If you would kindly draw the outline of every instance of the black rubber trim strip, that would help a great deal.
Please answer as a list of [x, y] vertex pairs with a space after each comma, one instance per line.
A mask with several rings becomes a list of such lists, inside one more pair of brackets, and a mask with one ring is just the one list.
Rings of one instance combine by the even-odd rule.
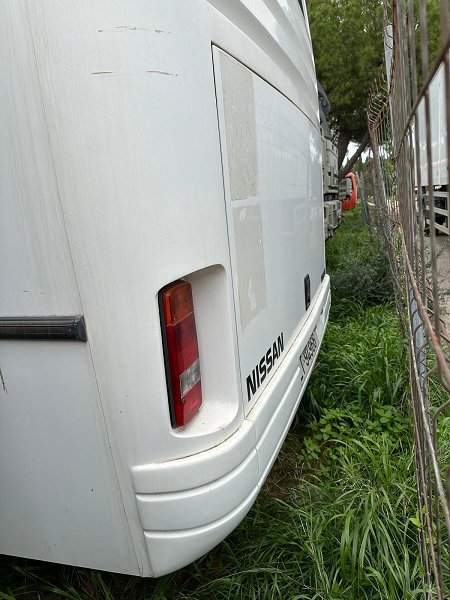
[[46, 340], [68, 340], [87, 341], [87, 336], [84, 317], [79, 315], [74, 316], [46, 317], [0, 317], [0, 339]]
[[177, 429], [178, 427], [176, 423], [175, 410], [173, 396], [172, 386], [170, 378], [169, 356], [167, 340], [166, 325], [164, 317], [163, 300], [163, 293], [169, 288], [175, 285], [183, 282], [181, 280], [177, 280], [163, 287], [158, 294], [158, 301], [160, 316], [160, 320], [162, 339], [163, 352], [165, 367], [166, 383], [168, 398], [169, 410], [171, 425], [173, 429]]

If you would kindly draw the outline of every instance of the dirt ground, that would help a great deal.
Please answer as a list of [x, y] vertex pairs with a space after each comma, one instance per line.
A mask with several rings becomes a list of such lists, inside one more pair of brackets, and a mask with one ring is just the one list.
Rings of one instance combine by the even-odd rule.
[[[436, 237], [437, 265], [439, 296], [439, 301], [440, 313], [442, 318], [446, 324], [447, 330], [450, 333], [450, 237], [445, 235], [440, 235]], [[430, 239], [427, 237], [425, 246], [427, 262], [431, 259], [431, 248]]]

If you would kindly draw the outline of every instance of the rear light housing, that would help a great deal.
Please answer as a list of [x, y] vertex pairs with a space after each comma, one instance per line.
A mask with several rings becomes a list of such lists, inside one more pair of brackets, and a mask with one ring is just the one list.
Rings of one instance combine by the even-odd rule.
[[190, 284], [183, 281], [177, 281], [162, 289], [159, 293], [159, 302], [163, 345], [171, 422], [173, 427], [184, 427], [198, 411], [202, 402], [200, 366], [192, 291]]

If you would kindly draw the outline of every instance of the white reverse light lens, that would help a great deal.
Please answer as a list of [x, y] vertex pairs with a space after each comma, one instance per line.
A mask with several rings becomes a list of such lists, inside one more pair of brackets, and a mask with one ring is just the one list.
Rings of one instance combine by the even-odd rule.
[[199, 358], [193, 363], [180, 375], [180, 382], [181, 398], [184, 398], [189, 391], [200, 381], [200, 367]]

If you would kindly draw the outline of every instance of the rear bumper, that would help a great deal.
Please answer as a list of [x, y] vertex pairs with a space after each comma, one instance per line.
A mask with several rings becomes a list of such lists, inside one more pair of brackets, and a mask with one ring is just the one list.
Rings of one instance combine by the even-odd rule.
[[217, 446], [193, 456], [163, 463], [143, 465], [133, 468], [132, 473], [137, 502], [149, 557], [151, 572], [143, 574], [155, 577], [171, 572], [186, 565], [204, 554], [222, 540], [239, 524], [251, 507], [280, 449], [305, 388], [311, 372], [302, 378], [298, 357], [315, 328], [321, 343], [328, 318], [330, 303], [329, 277], [326, 276], [315, 298], [311, 311], [277, 371], [261, 397], [235, 434]]

